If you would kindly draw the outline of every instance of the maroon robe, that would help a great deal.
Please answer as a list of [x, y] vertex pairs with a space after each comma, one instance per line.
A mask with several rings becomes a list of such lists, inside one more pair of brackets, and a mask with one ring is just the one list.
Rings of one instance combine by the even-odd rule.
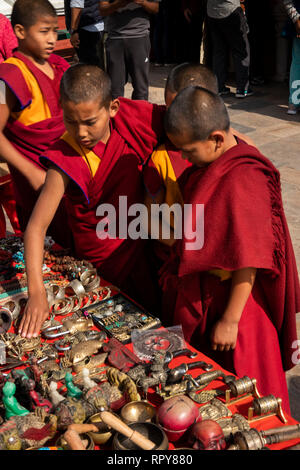
[[[205, 168], [192, 167], [184, 172], [180, 180], [185, 204], [204, 204], [204, 246], [198, 250], [187, 250], [186, 240], [181, 240], [174, 246], [173, 257], [162, 267], [161, 282], [163, 287], [165, 322], [169, 324], [182, 324], [186, 340], [220, 364], [240, 377], [246, 375], [257, 379], [259, 392], [264, 395], [272, 394], [282, 398], [285, 410], [289, 411], [288, 396], [284, 371], [294, 366], [292, 355], [295, 351], [293, 342], [297, 339], [295, 314], [300, 310], [300, 300], [299, 281], [294, 254], [282, 204], [279, 172], [257, 149], [240, 141], [239, 143]], [[211, 349], [210, 336], [212, 327], [222, 315], [229, 299], [231, 280], [221, 281], [219, 277], [207, 272], [212, 269], [233, 271], [248, 267], [258, 268], [254, 287], [240, 319], [236, 350], [225, 352], [215, 352]]]
[[[7, 122], [4, 133], [13, 146], [17, 149], [19, 153], [39, 167], [44, 168], [39, 161], [39, 156], [64, 133], [63, 113], [59, 101], [59, 86], [62, 75], [69, 66], [64, 59], [54, 54], [50, 55], [49, 62], [55, 71], [53, 80], [36, 67], [33, 62], [19, 52], [15, 52], [12, 56], [23, 61], [34, 76], [38, 83], [51, 114], [51, 118], [46, 119], [27, 126], [12, 117]], [[38, 196], [24, 176], [15, 168], [10, 165], [10, 171], [12, 176], [19, 217], [22, 230], [24, 231]], [[17, 107], [14, 111], [21, 111], [30, 105], [32, 100], [31, 92], [20, 69], [16, 65], [3, 62], [0, 66], [0, 80], [4, 81], [17, 99]], [[57, 242], [65, 246], [69, 246], [71, 242], [71, 235], [65, 223], [66, 215], [63, 200], [48, 231]]]
[[96, 215], [97, 206], [104, 203], [111, 204], [115, 207], [117, 219], [117, 228], [119, 224], [119, 196], [127, 196], [127, 207], [137, 203], [143, 203], [143, 185], [141, 169], [144, 161], [152, 152], [163, 132], [163, 118], [164, 108], [141, 101], [135, 102], [124, 98], [120, 98], [121, 105], [118, 114], [111, 122], [111, 135], [106, 145], [100, 142], [91, 150], [100, 157], [101, 162], [93, 178], [89, 169], [82, 156], [77, 153], [68, 143], [61, 139], [50, 148], [41, 159], [42, 163], [46, 165], [53, 163], [67, 174], [71, 179], [66, 192], [66, 204], [70, 225], [74, 239], [76, 253], [80, 258], [87, 259], [98, 268], [100, 273], [106, 280], [119, 287], [152, 311], [157, 308], [157, 293], [151, 275], [151, 263], [148, 259], [148, 240], [124, 238], [120, 238], [101, 240], [97, 237], [96, 230], [97, 225], [102, 219]]

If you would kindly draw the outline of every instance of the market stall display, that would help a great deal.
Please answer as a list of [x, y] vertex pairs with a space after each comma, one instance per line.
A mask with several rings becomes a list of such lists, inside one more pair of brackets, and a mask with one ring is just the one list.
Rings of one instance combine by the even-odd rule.
[[82, 450], [169, 449], [223, 450], [280, 449], [289, 448], [300, 443], [300, 425], [282, 410], [281, 397], [260, 395], [258, 382], [252, 377], [235, 377], [185, 342], [180, 333], [180, 324], [176, 331], [166, 328], [156, 319], [115, 287], [107, 284], [90, 265], [59, 249], [48, 239], [45, 246], [44, 282], [49, 305], [49, 317], [37, 338], [26, 339], [17, 334], [17, 327], [27, 301], [26, 277], [21, 238], [0, 239], [0, 338], [6, 350], [0, 365], [0, 450], [35, 450], [46, 447], [57, 450], [74, 449]]

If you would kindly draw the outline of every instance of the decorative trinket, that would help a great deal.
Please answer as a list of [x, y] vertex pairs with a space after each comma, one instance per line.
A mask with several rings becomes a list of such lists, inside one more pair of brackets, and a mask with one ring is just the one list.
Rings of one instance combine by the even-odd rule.
[[82, 396], [82, 392], [78, 387], [73, 384], [73, 379], [72, 374], [68, 372], [65, 376], [65, 382], [67, 389], [67, 396], [72, 398], [76, 398], [78, 399]]
[[195, 423], [202, 419], [199, 410], [199, 409], [191, 399], [184, 395], [179, 396], [173, 397], [165, 401], [160, 406], [157, 413], [157, 421], [164, 431], [171, 442], [175, 442], [182, 438], [186, 435], [187, 430]]
[[192, 426], [190, 430], [188, 442], [190, 446], [194, 449], [201, 450], [223, 450], [226, 448], [226, 444], [222, 428], [216, 421], [207, 419], [201, 422], [196, 423]]
[[160, 326], [160, 320], [154, 317], [140, 306], [131, 300], [124, 294], [117, 293], [108, 300], [98, 302], [84, 310], [91, 315], [96, 326], [105, 331], [108, 335], [118, 339], [123, 345], [131, 341], [131, 330], [139, 330], [141, 331]]
[[2, 398], [5, 410], [5, 416], [7, 420], [13, 416], [24, 416], [30, 413], [29, 411], [19, 404], [19, 403], [15, 397], [16, 387], [16, 385], [12, 382], [7, 381], [2, 389]]
[[[253, 400], [253, 404], [248, 410], [248, 421], [250, 422], [259, 420], [269, 416], [276, 415], [280, 418], [283, 423], [288, 422], [284, 415], [282, 408], [282, 398], [277, 398], [273, 395], [268, 395], [268, 396], [256, 398]], [[258, 417], [253, 417], [254, 411]]]

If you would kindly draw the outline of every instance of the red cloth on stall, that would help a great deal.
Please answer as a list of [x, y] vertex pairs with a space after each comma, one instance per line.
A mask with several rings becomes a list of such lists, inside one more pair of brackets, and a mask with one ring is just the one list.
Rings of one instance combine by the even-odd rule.
[[[185, 239], [176, 243], [172, 258], [163, 267], [161, 281], [164, 293], [165, 324], [182, 324], [185, 338], [202, 352], [216, 359], [219, 363], [239, 376], [248, 375], [257, 378], [259, 391], [264, 395], [272, 393], [282, 398], [285, 411], [290, 410], [284, 371], [296, 365], [292, 363], [293, 343], [297, 337], [295, 315], [300, 309], [300, 297], [299, 282], [294, 254], [282, 204], [279, 172], [257, 149], [240, 142], [205, 168], [192, 167], [183, 174], [181, 180], [184, 202], [193, 205], [204, 204], [204, 246], [198, 250], [187, 250], [189, 241]], [[258, 269], [254, 287], [241, 317], [235, 351], [213, 353], [210, 346], [210, 331], [213, 325], [223, 313], [228, 301], [231, 285], [230, 280], [221, 281], [219, 277], [207, 272], [213, 269], [232, 271], [252, 266]]]
[[[41, 159], [42, 164], [53, 163], [67, 174], [71, 179], [66, 192], [66, 206], [69, 218], [69, 223], [73, 234], [76, 252], [77, 256], [87, 259], [100, 269], [100, 274], [110, 282], [118, 286], [145, 307], [153, 309], [157, 307], [157, 294], [151, 278], [151, 266], [148, 250], [148, 241], [141, 239], [134, 240], [127, 236], [123, 239], [118, 229], [120, 220], [126, 220], [127, 215], [122, 211], [119, 215], [119, 196], [127, 196], [127, 208], [136, 203], [143, 203], [144, 198], [141, 169], [144, 161], [152, 151], [163, 132], [162, 120], [164, 108], [141, 101], [137, 103], [120, 97], [121, 106], [118, 113], [111, 123], [111, 135], [107, 144], [100, 142], [91, 150], [100, 158], [100, 163], [95, 175], [91, 176], [90, 170], [84, 159], [84, 148], [81, 155], [68, 143], [61, 139], [49, 149]], [[115, 208], [117, 236], [113, 238], [99, 239], [96, 232], [98, 223], [107, 218], [107, 224], [114, 222], [109, 217], [97, 216], [96, 212], [99, 204], [110, 204]], [[133, 217], [127, 217], [129, 222]], [[128, 227], [126, 222], [126, 233]]]
[[[63, 115], [59, 100], [59, 86], [62, 75], [69, 65], [65, 60], [54, 54], [50, 56], [49, 60], [54, 72], [53, 80], [36, 67], [33, 62], [19, 52], [15, 52], [12, 57], [0, 65], [0, 80], [4, 81], [7, 86], [17, 98], [18, 105], [10, 117], [4, 130], [4, 134], [21, 155], [28, 159], [34, 164], [44, 169], [39, 161], [39, 156], [65, 132], [63, 120]], [[21, 227], [24, 231], [38, 196], [37, 192], [33, 189], [25, 177], [14, 167], [10, 166]], [[49, 232], [60, 245], [70, 246], [70, 234], [65, 223], [66, 215], [62, 204], [57, 213]], [[35, 104], [34, 110], [40, 114], [37, 118], [30, 110], [33, 104]], [[41, 109], [45, 109], [45, 119], [39, 120], [42, 113]], [[25, 111], [31, 120], [27, 123], [24, 116]], [[42, 100], [37, 106], [33, 101], [38, 99]], [[37, 82], [41, 95], [36, 93], [37, 87]]]

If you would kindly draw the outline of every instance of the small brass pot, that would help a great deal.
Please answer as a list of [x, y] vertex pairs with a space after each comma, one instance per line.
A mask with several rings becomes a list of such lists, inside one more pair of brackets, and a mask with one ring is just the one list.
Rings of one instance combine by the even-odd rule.
[[144, 401], [135, 401], [127, 403], [121, 410], [120, 416], [123, 421], [127, 424], [135, 422], [151, 422], [155, 418], [156, 414], [156, 410], [151, 404]]
[[[95, 444], [105, 444], [111, 437], [114, 432], [114, 430], [104, 423], [102, 421], [99, 413], [93, 415], [88, 419], [87, 423], [91, 424], [96, 423], [101, 423], [101, 426], [98, 432], [95, 432], [89, 431], [88, 434], [92, 439]], [[114, 412], [113, 415], [117, 416]]]
[[[135, 431], [137, 431], [149, 439], [156, 444], [155, 450], [167, 450], [169, 445], [168, 439], [166, 435], [162, 429], [157, 425], [153, 423], [147, 422], [142, 423], [138, 422], [128, 424], [129, 427]], [[132, 442], [129, 438], [118, 432], [117, 432], [113, 439], [113, 450], [142, 450], [137, 445]]]
[[[88, 446], [87, 444], [86, 450], [94, 450], [95, 446], [94, 445], [93, 439], [91, 437], [88, 433], [81, 433], [80, 436], [81, 440], [87, 440], [88, 442]], [[55, 444], [55, 446], [64, 448], [62, 449], [64, 450], [71, 450], [68, 445], [62, 434], [57, 440]]]

